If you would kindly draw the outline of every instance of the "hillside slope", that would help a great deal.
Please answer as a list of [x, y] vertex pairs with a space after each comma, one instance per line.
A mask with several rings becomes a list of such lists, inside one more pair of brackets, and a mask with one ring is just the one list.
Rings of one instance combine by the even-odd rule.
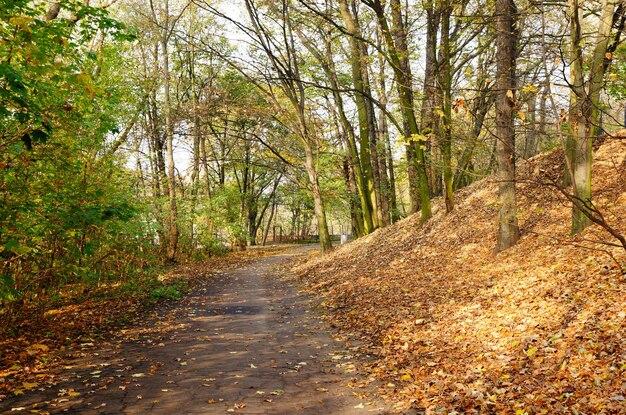
[[[413, 408], [433, 414], [466, 413], [539, 414], [544, 413], [626, 413], [626, 284], [623, 273], [626, 257], [624, 250], [592, 241], [618, 242], [595, 224], [576, 238], [569, 237], [570, 205], [553, 188], [535, 183], [559, 175], [563, 165], [562, 151], [556, 150], [520, 165], [518, 191], [522, 238], [517, 246], [495, 256], [494, 252], [497, 210], [496, 184], [493, 179], [484, 179], [457, 193], [455, 212], [446, 215], [441, 203], [436, 203], [434, 218], [420, 228], [418, 214], [322, 256], [313, 257], [296, 269], [307, 285], [324, 296], [329, 319], [349, 336], [362, 342], [364, 351], [376, 356], [373, 363], [362, 369], [385, 382], [382, 392], [401, 408]], [[594, 198], [610, 224], [626, 234], [626, 140], [607, 140], [594, 154]]]

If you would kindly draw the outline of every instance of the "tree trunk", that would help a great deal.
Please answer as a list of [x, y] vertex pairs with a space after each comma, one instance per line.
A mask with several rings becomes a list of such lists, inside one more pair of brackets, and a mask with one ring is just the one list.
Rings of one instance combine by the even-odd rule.
[[[271, 226], [272, 228], [272, 222], [277, 208], [275, 194], [272, 200], [271, 209], [266, 228], [265, 228], [262, 242], [262, 246], [265, 246], [267, 241], [270, 229]], [[275, 227], [273, 227], [273, 242], [275, 242]]]
[[409, 141], [407, 159], [409, 166], [409, 178], [414, 175], [418, 176], [413, 181], [418, 187], [419, 201], [412, 199], [412, 206], [416, 206], [419, 202], [422, 223], [432, 216], [430, 198], [430, 193], [427, 179], [425, 151], [420, 143], [416, 143], [420, 136], [420, 131], [415, 113], [410, 67], [408, 59], [409, 54], [406, 39], [406, 30], [402, 16], [402, 8], [400, 0], [390, 0], [391, 13], [394, 24], [393, 35], [389, 27], [383, 6], [380, 0], [367, 1], [368, 6], [372, 8], [376, 15], [378, 23], [386, 43], [390, 60], [394, 70], [398, 92], [401, 113], [405, 130], [404, 134]]
[[[592, 154], [592, 138], [599, 133], [600, 109], [600, 97], [603, 87], [604, 77], [611, 60], [607, 55], [616, 7], [619, 2], [615, 0], [604, 0], [592, 56], [590, 61], [585, 64], [583, 50], [583, 30], [582, 26], [583, 14], [582, 3], [578, 0], [569, 0], [570, 12], [570, 41], [571, 55], [570, 60], [571, 86], [570, 131], [566, 154], [568, 158], [567, 165], [573, 187], [574, 199], [572, 210], [572, 233], [577, 234], [592, 223], [588, 217], [592, 202], [591, 198]], [[589, 67], [588, 90], [586, 87], [583, 69]]]
[[304, 146], [305, 148], [305, 154], [306, 158], [305, 162], [305, 166], [309, 179], [314, 205], [314, 210], [318, 225], [318, 230], [321, 250], [325, 253], [332, 249], [332, 244], [329, 232], [326, 218], [325, 209], [323, 201], [317, 173], [315, 166], [315, 160], [311, 146], [308, 144]]
[[164, 112], [166, 128], [166, 134], [168, 171], [169, 203], [168, 230], [168, 238], [167, 261], [171, 263], [176, 261], [179, 235], [178, 224], [178, 213], [176, 195], [176, 184], [175, 163], [173, 145], [173, 123], [171, 111], [170, 94], [170, 78], [167, 39], [162, 39], [163, 63], [164, 103]]
[[[355, 18], [352, 14], [347, 0], [339, 0], [339, 6], [344, 23], [349, 34], [350, 54], [349, 58], [352, 71], [352, 76], [355, 93], [355, 99], [357, 110], [359, 125], [359, 157], [361, 164], [361, 169], [367, 194], [368, 201], [367, 203], [371, 210], [371, 217], [372, 229], [368, 230], [370, 232], [379, 227], [379, 216], [377, 199], [376, 194], [376, 186], [373, 166], [371, 141], [370, 137], [373, 133], [371, 119], [371, 115], [366, 98], [366, 82], [364, 68], [364, 64], [365, 58], [362, 53], [362, 46], [358, 39], [361, 37], [359, 28]], [[364, 214], [369, 209], [363, 209]]]
[[[433, 0], [429, 0], [425, 2], [424, 8], [427, 16], [426, 29], [425, 62], [422, 106], [420, 117], [422, 132], [425, 136], [429, 138], [427, 144], [430, 154], [431, 160], [434, 158], [438, 144], [436, 140], [437, 121], [434, 112], [436, 106], [437, 86], [437, 38], [439, 29], [441, 14], [440, 9], [435, 7]], [[431, 162], [428, 166], [429, 189], [432, 191], [438, 187], [438, 180], [439, 175], [436, 163]]]
[[496, 84], [497, 88], [496, 107], [497, 141], [496, 147], [498, 168], [497, 175], [499, 183], [499, 225], [496, 251], [499, 252], [512, 246], [518, 241], [520, 234], [517, 217], [515, 183], [515, 134], [513, 118], [513, 109], [515, 105], [515, 72], [517, 49], [516, 6], [514, 0], [497, 0], [496, 7], [497, 31], [497, 65]]
[[537, 111], [537, 93], [532, 93], [528, 100], [527, 105], [528, 109], [527, 113], [528, 123], [525, 133], [525, 140], [523, 152], [523, 158], [528, 159], [536, 155], [538, 150], [538, 144], [537, 119], [536, 115]]
[[439, 74], [441, 79], [439, 86], [441, 90], [443, 109], [441, 146], [443, 161], [443, 187], [446, 212], [451, 212], [454, 207], [453, 178], [452, 169], [452, 111], [451, 92], [452, 78], [450, 41], [450, 22], [452, 11], [450, 0], [446, 0], [442, 10], [441, 23], [441, 37], [442, 41], [441, 54], [441, 69]]

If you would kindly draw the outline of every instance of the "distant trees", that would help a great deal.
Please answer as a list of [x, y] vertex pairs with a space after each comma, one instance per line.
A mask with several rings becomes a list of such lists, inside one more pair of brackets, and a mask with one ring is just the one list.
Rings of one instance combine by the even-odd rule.
[[[209, 198], [215, 184], [228, 182], [224, 154], [234, 155], [232, 140], [255, 140], [283, 165], [270, 167], [282, 178], [309, 189], [323, 251], [331, 246], [327, 203], [337, 178], [343, 177], [341, 195], [354, 235], [363, 236], [398, 219], [400, 215], [420, 211], [422, 222], [431, 217], [431, 197], [442, 195], [447, 213], [454, 209], [454, 191], [496, 170], [500, 188], [497, 250], [507, 249], [520, 237], [515, 206], [515, 158], [529, 158], [543, 148], [553, 147], [561, 136], [567, 151], [566, 176], [574, 183], [573, 230], [577, 233], [589, 223], [590, 191], [590, 140], [599, 130], [605, 74], [622, 35], [624, 6], [621, 1], [517, 4], [513, 1], [425, 1], [410, 7], [400, 1], [354, 0], [330, 0], [324, 3], [306, 0], [283, 0], [274, 3], [246, 0], [240, 13], [227, 12], [219, 2], [200, 0], [176, 5], [193, 19], [208, 19], [247, 39], [248, 43], [218, 41], [205, 31], [184, 27], [173, 32], [170, 46], [177, 55], [187, 48], [189, 73], [188, 90], [172, 108], [186, 102], [188, 113], [173, 122], [193, 135], [192, 203], [201, 205], [203, 191]], [[216, 61], [228, 66], [261, 95], [271, 114], [258, 115], [258, 125], [274, 124], [284, 129], [281, 139], [266, 129], [233, 129], [240, 117], [248, 117], [231, 106], [220, 109], [230, 113], [216, 124], [212, 112], [219, 111], [220, 99], [210, 99], [214, 81], [202, 81], [202, 67], [215, 68]], [[156, 170], [175, 165], [158, 154], [185, 141], [182, 135], [170, 145], [154, 145]], [[585, 24], [600, 27], [592, 51], [587, 52]], [[262, 217], [246, 222], [247, 243], [254, 243], [255, 227], [263, 225]], [[210, 150], [223, 155], [215, 178], [209, 167]], [[157, 112], [166, 110], [159, 87], [151, 94], [157, 102]], [[418, 54], [424, 52], [424, 70], [414, 74]], [[281, 193], [270, 184], [258, 197]], [[554, 12], [566, 13], [570, 22], [557, 21]], [[272, 202], [261, 212], [277, 214]], [[164, 213], [171, 215], [174, 192]], [[562, 109], [568, 107], [568, 118], [563, 120]], [[398, 146], [404, 146], [403, 158], [399, 158]], [[202, 177], [206, 190], [196, 187]], [[343, 160], [333, 166], [326, 159]], [[571, 105], [563, 97], [571, 93]], [[211, 69], [214, 80], [220, 71]], [[558, 78], [567, 69], [570, 76]], [[210, 56], [211, 66], [202, 60]], [[166, 182], [160, 186], [170, 192]]]

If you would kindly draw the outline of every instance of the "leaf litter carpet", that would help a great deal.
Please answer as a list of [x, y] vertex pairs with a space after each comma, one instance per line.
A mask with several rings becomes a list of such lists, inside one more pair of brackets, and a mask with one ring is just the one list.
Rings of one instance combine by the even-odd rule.
[[[626, 284], [625, 277], [626, 259], [623, 249], [603, 244], [618, 242], [595, 224], [576, 237], [569, 237], [570, 209], [566, 200], [546, 183], [558, 179], [563, 169], [562, 151], [557, 150], [520, 163], [517, 188], [522, 238], [516, 246], [497, 255], [493, 254], [497, 224], [497, 183], [488, 177], [457, 193], [455, 210], [446, 216], [442, 201], [435, 202], [435, 217], [420, 227], [418, 214], [342, 247], [325, 257], [313, 255], [296, 270], [312, 291], [324, 297], [327, 318], [350, 339], [361, 341], [362, 350], [376, 357], [364, 370], [383, 382], [380, 392], [399, 409], [413, 408], [421, 414], [626, 414]], [[594, 200], [614, 229], [626, 234], [626, 141], [608, 139], [594, 153]]]

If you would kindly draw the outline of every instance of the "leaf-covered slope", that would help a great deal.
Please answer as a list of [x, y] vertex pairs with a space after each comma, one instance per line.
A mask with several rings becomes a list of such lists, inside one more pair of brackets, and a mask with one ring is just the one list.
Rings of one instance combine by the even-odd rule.
[[[492, 178], [480, 181], [458, 193], [456, 210], [447, 216], [439, 203], [433, 219], [420, 228], [416, 215], [335, 250], [331, 255], [312, 258], [297, 269], [311, 287], [323, 293], [333, 323], [363, 342], [378, 358], [367, 369], [385, 381], [385, 392], [400, 406], [428, 409], [429, 413], [445, 413], [450, 410], [468, 413], [570, 413], [574, 407], [581, 413], [626, 413], [626, 284], [619, 265], [626, 267], [625, 250], [590, 241], [618, 242], [595, 225], [574, 239], [569, 236], [570, 209], [568, 203], [550, 186], [537, 184], [559, 176], [563, 163], [561, 150], [536, 157], [520, 167], [518, 189], [522, 238], [517, 246], [495, 256], [494, 252], [497, 210], [496, 185]], [[626, 141], [608, 140], [596, 151], [594, 167], [595, 199], [611, 225], [626, 234]]]

